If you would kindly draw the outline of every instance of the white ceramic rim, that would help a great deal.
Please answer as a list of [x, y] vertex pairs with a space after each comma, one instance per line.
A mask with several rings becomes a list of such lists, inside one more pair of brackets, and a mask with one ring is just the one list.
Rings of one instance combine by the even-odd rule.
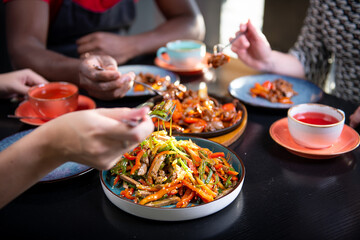
[[186, 50], [186, 52], [189, 52], [201, 50], [201, 48], [205, 47], [205, 51], [206, 50], [206, 46], [204, 42], [198, 40], [188, 39], [180, 39], [172, 41], [171, 41], [166, 44], [166, 47], [172, 50], [172, 51], [179, 52], [183, 52], [185, 51], [181, 51], [177, 49], [174, 49], [168, 46], [171, 44], [173, 44], [179, 42], [195, 42], [199, 44], [201, 46], [198, 48], [194, 49]]
[[[229, 193], [225, 195], [220, 198], [208, 203], [198, 205], [185, 208], [175, 208], [155, 207], [137, 204], [130, 200], [122, 198], [109, 189], [106, 185], [103, 178], [103, 171], [100, 171], [100, 181], [105, 194], [110, 201], [116, 206], [122, 210], [136, 216], [153, 220], [168, 221], [179, 221], [195, 219], [207, 216], [217, 212], [224, 208], [234, 201], [239, 194], [242, 188], [244, 182], [245, 176], [245, 167], [243, 162], [235, 152], [228, 148], [222, 145], [234, 154], [239, 162], [241, 171], [241, 176], [239, 180], [235, 186]], [[117, 201], [121, 201], [121, 208], [118, 204]], [[177, 214], [173, 214], [177, 212]]]
[[[302, 125], [314, 127], [321, 128], [328, 128], [341, 124], [343, 124], [345, 120], [345, 115], [343, 111], [334, 107], [322, 104], [314, 103], [305, 103], [297, 105], [296, 105], [289, 108], [287, 114], [288, 117], [294, 121]], [[315, 105], [321, 107], [325, 107], [330, 108], [334, 110], [339, 113], [342, 117], [343, 118], [336, 123], [324, 125], [320, 125], [307, 123], [300, 121], [294, 118], [290, 113], [293, 109], [303, 105]]]

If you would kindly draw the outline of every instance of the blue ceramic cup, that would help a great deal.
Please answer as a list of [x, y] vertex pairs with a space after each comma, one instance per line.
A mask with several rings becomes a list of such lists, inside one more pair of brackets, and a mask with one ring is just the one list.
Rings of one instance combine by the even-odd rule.
[[[158, 49], [157, 53], [157, 57], [161, 60], [171, 65], [181, 68], [195, 68], [202, 64], [204, 58], [206, 54], [206, 47], [204, 43], [199, 41], [193, 40], [176, 40], [166, 43], [166, 47], [162, 47]], [[168, 59], [163, 56], [164, 53], [167, 53]]]

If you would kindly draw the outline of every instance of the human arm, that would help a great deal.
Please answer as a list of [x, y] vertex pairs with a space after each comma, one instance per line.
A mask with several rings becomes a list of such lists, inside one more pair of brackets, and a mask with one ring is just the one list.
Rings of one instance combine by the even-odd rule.
[[80, 59], [70, 58], [47, 49], [46, 47], [49, 24], [49, 4], [41, 0], [13, 0], [5, 4], [6, 12], [6, 33], [9, 56], [15, 69], [30, 68], [37, 72], [50, 81], [66, 81], [78, 84], [78, 71], [80, 63]]
[[358, 128], [356, 127], [360, 126], [360, 105], [351, 116], [350, 114], [350, 126], [353, 128]]
[[90, 52], [94, 54], [105, 54], [110, 55], [115, 58], [118, 64], [121, 64], [137, 56], [155, 52], [160, 47], [164, 45], [169, 41], [177, 39], [192, 39], [203, 40], [205, 33], [205, 27], [203, 18], [194, 0], [186, 0], [182, 1], [174, 0], [156, 0], [157, 5], [164, 16], [166, 21], [153, 30], [132, 36], [120, 36], [115, 34], [100, 32], [92, 33], [77, 40], [79, 54], [84, 54]]
[[29, 88], [32, 86], [48, 82], [42, 77], [31, 70], [29, 69], [22, 69], [24, 70], [20, 70], [2, 74], [0, 74], [0, 97], [3, 98], [9, 98], [18, 95], [26, 95]]
[[259, 71], [291, 76], [301, 78], [305, 77], [304, 73], [304, 69], [300, 61], [294, 56], [290, 54], [284, 53], [274, 50], [272, 50], [270, 45], [265, 36], [252, 24], [250, 20], [248, 22], [240, 25], [239, 30], [236, 34], [247, 31], [245, 34], [234, 41], [231, 47], [232, 51], [236, 53], [239, 59], [249, 66]]
[[[0, 153], [0, 208], [4, 206], [13, 199], [41, 179], [48, 173], [59, 166], [68, 161], [77, 162], [98, 169], [110, 169], [119, 159], [122, 154], [133, 149], [139, 143], [149, 135], [155, 127], [147, 114], [149, 110], [148, 108], [137, 109], [119, 108], [116, 109], [101, 109], [73, 112], [62, 116], [46, 123], [16, 142]], [[144, 120], [137, 126], [132, 128], [121, 122], [120, 119], [128, 119], [130, 118], [140, 118]]]
[[[49, 8], [48, 3], [40, 0], [14, 0], [6, 3], [6, 12], [7, 38], [9, 54], [13, 65], [16, 69], [26, 68], [30, 68], [37, 72], [50, 81], [65, 81], [74, 83], [84, 89], [88, 91], [90, 95], [103, 100], [109, 100], [123, 96], [125, 91], [129, 90], [129, 81], [122, 82], [120, 74], [116, 73], [108, 74], [100, 74], [100, 78], [91, 78], [96, 75], [87, 75], [86, 79], [79, 77], [79, 69], [85, 70], [82, 60], [68, 57], [50, 50], [46, 49], [47, 36], [49, 24]], [[118, 65], [113, 61], [114, 68]], [[125, 84], [123, 87], [121, 83]]]

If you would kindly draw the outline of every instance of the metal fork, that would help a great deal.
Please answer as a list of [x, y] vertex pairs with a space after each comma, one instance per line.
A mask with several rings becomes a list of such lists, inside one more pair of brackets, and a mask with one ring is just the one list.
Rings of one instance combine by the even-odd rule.
[[158, 90], [147, 84], [136, 80], [134, 80], [134, 83], [139, 84], [149, 89], [156, 94], [157, 94], [161, 96], [162, 96], [166, 93], [164, 91]]
[[[134, 84], [135, 83], [139, 84], [147, 88], [156, 94], [161, 95], [159, 96], [163, 96], [165, 93], [164, 91], [158, 90], [147, 84], [136, 80], [134, 80]], [[106, 70], [104, 68], [98, 65], [93, 65], [94, 68], [100, 71]], [[166, 76], [166, 78], [169, 78], [169, 76]]]
[[155, 118], [154, 117], [164, 121], [168, 121], [171, 119], [174, 112], [176, 108], [176, 104], [171, 100], [166, 100], [168, 101], [164, 101], [157, 105], [155, 107], [149, 114], [150, 117], [153, 118]]
[[[170, 100], [166, 100], [168, 101], [164, 101], [159, 104], [155, 106], [155, 108], [151, 111], [149, 113], [150, 118], [157, 118], [163, 121], [168, 121], [171, 119], [174, 112], [176, 108], [176, 104], [172, 101]], [[121, 121], [126, 124], [130, 127], [135, 127], [142, 122], [142, 119], [122, 119]], [[139, 105], [137, 108], [148, 105], [150, 105], [146, 103]]]
[[241, 36], [247, 33], [247, 29], [246, 31], [242, 32], [235, 36], [235, 38], [230, 41], [227, 45], [223, 46], [222, 44], [218, 44], [214, 45], [213, 49], [213, 53], [216, 54], [223, 52], [224, 49], [231, 45], [232, 45], [233, 42]]

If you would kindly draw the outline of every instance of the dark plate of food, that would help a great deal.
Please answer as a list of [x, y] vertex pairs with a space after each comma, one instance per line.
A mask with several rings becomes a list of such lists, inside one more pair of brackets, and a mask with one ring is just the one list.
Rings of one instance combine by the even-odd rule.
[[154, 119], [155, 126], [161, 129], [166, 128], [169, 132], [171, 124], [173, 135], [180, 135], [197, 137], [210, 138], [220, 136], [235, 130], [241, 125], [245, 118], [243, 116], [246, 111], [245, 106], [236, 99], [228, 97], [212, 95], [208, 95], [205, 84], [205, 88], [200, 87], [198, 91], [187, 90], [181, 87], [175, 87], [173, 84], [168, 87], [168, 93], [163, 96], [156, 96], [148, 100], [148, 103], [155, 105], [161, 103], [164, 99], [166, 100], [171, 99], [176, 104], [176, 108], [173, 114], [172, 122], [161, 123]]
[[323, 91], [317, 86], [309, 81], [305, 80], [281, 75], [269, 74], [262, 74], [260, 75], [253, 75], [240, 77], [233, 80], [229, 85], [228, 89], [231, 95], [245, 103], [253, 106], [277, 109], [287, 109], [294, 105], [305, 103], [317, 102], [323, 97]]

